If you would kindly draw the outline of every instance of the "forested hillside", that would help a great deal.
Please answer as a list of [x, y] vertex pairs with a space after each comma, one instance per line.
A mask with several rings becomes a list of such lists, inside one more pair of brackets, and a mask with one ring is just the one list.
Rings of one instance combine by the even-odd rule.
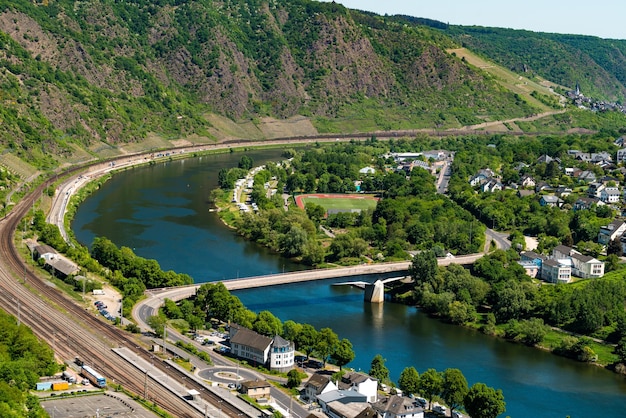
[[[607, 40], [590, 36], [556, 34], [497, 28], [448, 26], [443, 32], [449, 34], [464, 46], [487, 57], [505, 67], [526, 76], [539, 76], [571, 89], [579, 82], [582, 91], [586, 96], [613, 101], [623, 101], [626, 96], [626, 40]], [[576, 32], [574, 24], [571, 31]]]

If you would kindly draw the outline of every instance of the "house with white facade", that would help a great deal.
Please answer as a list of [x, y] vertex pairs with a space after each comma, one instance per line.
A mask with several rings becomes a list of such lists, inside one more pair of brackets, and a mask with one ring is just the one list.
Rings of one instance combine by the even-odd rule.
[[286, 340], [279, 336], [272, 338], [259, 334], [251, 330], [236, 324], [231, 324], [229, 334], [230, 332], [231, 353], [236, 356], [245, 359], [254, 364], [262, 365], [270, 370], [276, 370], [282, 372], [286, 372], [290, 370], [294, 367], [294, 359], [295, 347], [293, 343]]
[[520, 179], [519, 183], [521, 187], [528, 188], [534, 188], [536, 184], [536, 183], [535, 179], [531, 176], [527, 175], [523, 175]]
[[620, 238], [626, 231], [626, 223], [620, 220], [615, 220], [607, 225], [601, 227], [598, 236], [598, 243], [602, 245], [607, 245], [611, 241]]
[[551, 259], [543, 261], [540, 275], [541, 279], [550, 283], [558, 283], [563, 284], [571, 282], [572, 269], [570, 259], [561, 259], [557, 260]]
[[338, 387], [332, 381], [329, 376], [318, 373], [314, 373], [309, 379], [306, 383], [303, 389], [301, 396], [303, 400], [311, 402], [315, 402], [318, 396], [328, 392], [338, 390]]
[[618, 187], [606, 187], [601, 190], [599, 197], [598, 195], [599, 199], [606, 203], [615, 203], [619, 202], [621, 197], [621, 193]]
[[495, 174], [491, 169], [487, 168], [486, 169], [482, 169], [478, 171], [478, 173], [471, 177], [469, 181], [470, 185], [474, 187], [482, 184], [488, 181], [492, 178], [495, 177]]
[[424, 409], [421, 407], [416, 405], [412, 399], [396, 395], [391, 395], [390, 397], [382, 399], [376, 403], [372, 404], [372, 408], [377, 411], [381, 418], [424, 418]]
[[572, 275], [583, 278], [601, 278], [604, 274], [604, 262], [598, 260], [593, 257], [583, 255], [579, 252], [569, 247], [562, 245], [558, 245], [553, 251], [552, 259], [560, 260], [563, 259], [571, 259], [572, 265]]
[[364, 373], [349, 371], [351, 372], [346, 372], [338, 383], [339, 390], [353, 390], [366, 396], [368, 402], [376, 402], [378, 398], [378, 380]]

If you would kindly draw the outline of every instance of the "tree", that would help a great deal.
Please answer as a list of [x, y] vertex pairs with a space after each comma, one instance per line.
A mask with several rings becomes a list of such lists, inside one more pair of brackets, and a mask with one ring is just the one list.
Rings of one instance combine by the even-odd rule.
[[252, 158], [246, 155], [242, 156], [238, 164], [238, 167], [245, 170], [249, 170], [253, 168], [254, 163]]
[[308, 324], [304, 324], [301, 331], [298, 335], [296, 341], [299, 350], [304, 351], [307, 356], [307, 360], [315, 349], [319, 338], [318, 333], [312, 325]]
[[147, 324], [155, 331], [155, 333], [158, 337], [162, 337], [163, 335], [164, 330], [167, 323], [167, 318], [161, 315], [152, 315], [154, 316], [150, 316], [147, 320]]
[[295, 257], [304, 254], [308, 240], [307, 232], [299, 225], [291, 225], [291, 226], [288, 232], [281, 236], [279, 240], [280, 252], [289, 257]]
[[434, 251], [422, 251], [414, 256], [411, 266], [409, 268], [409, 273], [414, 282], [417, 284], [429, 283], [434, 284], [438, 271], [438, 266], [436, 257]]
[[607, 255], [614, 255], [621, 256], [622, 254], [622, 248], [621, 243], [619, 238], [609, 241], [607, 248]]
[[315, 347], [315, 350], [322, 359], [325, 366], [329, 358], [335, 350], [338, 343], [339, 342], [337, 334], [333, 332], [331, 328], [324, 328], [319, 331], [318, 337], [318, 341]]
[[625, 337], [620, 340], [615, 349], [615, 354], [619, 357], [619, 361], [626, 364], [626, 337]]
[[504, 397], [501, 390], [495, 390], [494, 388], [488, 387], [483, 383], [475, 383], [469, 390], [464, 399], [464, 405], [465, 409], [472, 418], [494, 418], [506, 411], [505, 410], [506, 403], [504, 401]]
[[300, 374], [296, 368], [290, 370], [287, 374], [287, 387], [290, 388], [294, 388], [298, 387], [301, 383], [301, 379]]
[[283, 332], [282, 336], [287, 340], [295, 342], [303, 327], [303, 325], [292, 320], [288, 320], [283, 323]]
[[461, 406], [468, 391], [468, 384], [466, 379], [460, 370], [455, 368], [450, 368], [445, 370], [443, 376], [442, 397], [451, 408], [451, 412]]
[[389, 377], [389, 371], [385, 364], [385, 359], [378, 353], [372, 360], [370, 369], [368, 373], [371, 376], [377, 379], [379, 386], [388, 381]]
[[402, 392], [406, 394], [414, 394], [418, 393], [419, 383], [419, 374], [414, 367], [406, 367], [401, 373], [398, 381], [398, 385]]
[[423, 396], [427, 398], [431, 407], [432, 405], [433, 398], [441, 393], [443, 388], [443, 378], [442, 374], [438, 372], [434, 369], [430, 368], [420, 376], [419, 381], [419, 390]]
[[253, 330], [260, 334], [272, 337], [276, 335], [281, 335], [283, 330], [282, 324], [279, 318], [275, 316], [269, 311], [265, 310], [260, 312], [257, 316], [256, 320], [253, 323]]
[[343, 338], [336, 346], [335, 349], [331, 355], [331, 357], [340, 368], [340, 371], [343, 366], [351, 362], [355, 358], [355, 354], [352, 343], [347, 339]]

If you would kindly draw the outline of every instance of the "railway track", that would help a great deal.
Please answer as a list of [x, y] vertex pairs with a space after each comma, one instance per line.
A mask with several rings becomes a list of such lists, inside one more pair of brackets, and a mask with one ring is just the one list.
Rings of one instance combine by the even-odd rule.
[[[143, 348], [136, 337], [111, 325], [78, 303], [69, 299], [57, 289], [52, 286], [24, 263], [13, 241], [15, 232], [21, 218], [25, 215], [35, 199], [47, 184], [43, 184], [15, 207], [11, 214], [0, 223], [0, 303], [4, 309], [18, 318], [20, 322], [31, 327], [38, 337], [50, 343], [53, 349], [63, 359], [79, 357], [106, 377], [110, 385], [120, 385], [137, 394], [142, 394], [146, 376], [117, 355], [110, 349], [124, 346], [132, 350], [140, 357], [148, 361], [153, 360], [153, 355]], [[196, 417], [204, 415], [179, 394], [175, 394], [157, 383], [150, 386], [150, 396], [153, 402], [176, 417]], [[203, 399], [221, 410], [222, 415], [232, 417], [244, 415], [242, 411], [225, 402], [192, 379], [182, 379], [186, 374], [157, 361], [154, 365], [159, 372], [178, 382], [183, 382], [188, 389], [195, 389], [202, 394]]]

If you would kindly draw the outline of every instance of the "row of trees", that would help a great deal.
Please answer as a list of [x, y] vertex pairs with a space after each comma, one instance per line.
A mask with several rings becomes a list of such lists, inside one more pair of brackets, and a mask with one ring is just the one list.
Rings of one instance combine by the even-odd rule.
[[[482, 383], [476, 383], [470, 389], [465, 377], [459, 369], [450, 368], [440, 373], [431, 367], [420, 375], [414, 367], [407, 367], [401, 373], [398, 380], [398, 386], [405, 395], [422, 395], [427, 399], [431, 408], [435, 399], [440, 398], [450, 407], [451, 413], [462, 406], [472, 418], [494, 418], [505, 411], [504, 397], [502, 391], [489, 387]], [[381, 383], [389, 382], [389, 371], [386, 367], [384, 358], [379, 354], [372, 360], [369, 375], [376, 378]]]
[[[295, 343], [297, 350], [306, 353], [307, 357], [314, 355], [325, 363], [330, 360], [341, 368], [353, 360], [355, 355], [351, 342], [345, 338], [341, 339], [329, 327], [317, 331], [311, 324], [302, 324], [289, 320], [283, 323], [269, 311], [263, 311], [256, 313], [246, 308], [237, 297], [231, 294], [221, 282], [219, 283], [208, 283], [200, 286], [194, 298], [183, 300], [177, 303], [167, 299], [160, 312], [168, 319], [184, 319], [190, 327], [196, 330], [211, 324], [212, 319], [230, 323], [236, 323], [268, 337], [279, 335], [286, 339]], [[164, 322], [164, 318], [152, 317], [151, 326], [161, 333]]]

